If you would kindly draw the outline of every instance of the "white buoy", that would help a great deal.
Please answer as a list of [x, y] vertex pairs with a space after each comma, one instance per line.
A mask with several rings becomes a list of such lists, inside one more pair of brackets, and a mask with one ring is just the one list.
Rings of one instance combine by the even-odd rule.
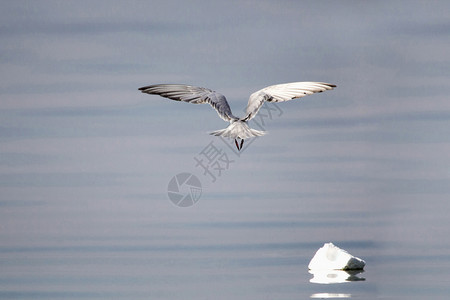
[[346, 251], [338, 247], [331, 243], [325, 243], [323, 247], [318, 250], [310, 262], [308, 266], [309, 270], [362, 270], [365, 265], [365, 261], [357, 257], [353, 256]]

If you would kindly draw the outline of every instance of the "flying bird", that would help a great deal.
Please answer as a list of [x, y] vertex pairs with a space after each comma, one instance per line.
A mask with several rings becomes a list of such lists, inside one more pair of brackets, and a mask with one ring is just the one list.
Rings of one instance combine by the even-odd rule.
[[224, 95], [209, 89], [195, 86], [180, 84], [161, 84], [151, 85], [139, 88], [142, 93], [157, 95], [174, 100], [187, 102], [195, 104], [207, 103], [211, 105], [222, 119], [231, 123], [227, 128], [211, 132], [210, 135], [220, 136], [234, 139], [237, 149], [241, 151], [245, 139], [264, 135], [265, 131], [256, 130], [249, 127], [247, 123], [250, 120], [256, 115], [265, 101], [270, 102], [282, 102], [333, 89], [337, 85], [320, 82], [294, 82], [269, 86], [257, 91], [250, 95], [246, 110], [246, 115], [241, 118], [234, 116]]

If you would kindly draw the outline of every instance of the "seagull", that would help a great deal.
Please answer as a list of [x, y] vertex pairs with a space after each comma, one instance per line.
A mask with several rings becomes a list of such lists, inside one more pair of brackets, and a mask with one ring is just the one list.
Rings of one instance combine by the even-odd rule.
[[299, 98], [316, 93], [332, 90], [337, 85], [320, 82], [293, 82], [269, 86], [257, 91], [250, 95], [246, 110], [246, 115], [241, 118], [234, 116], [224, 95], [212, 90], [205, 88], [181, 84], [160, 84], [145, 86], [138, 89], [143, 93], [157, 95], [174, 100], [197, 104], [207, 103], [211, 105], [222, 119], [230, 123], [227, 128], [210, 132], [211, 135], [224, 137], [234, 139], [238, 152], [243, 148], [244, 139], [265, 135], [265, 131], [256, 130], [249, 127], [247, 122], [256, 116], [264, 102], [282, 102]]

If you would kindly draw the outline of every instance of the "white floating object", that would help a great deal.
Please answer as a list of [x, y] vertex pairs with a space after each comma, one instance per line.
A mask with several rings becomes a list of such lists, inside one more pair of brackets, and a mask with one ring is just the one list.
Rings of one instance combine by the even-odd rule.
[[309, 270], [362, 270], [365, 265], [365, 261], [359, 258], [355, 257], [351, 255], [346, 251], [336, 246], [331, 243], [325, 243], [323, 247], [318, 250], [310, 262], [308, 266]]

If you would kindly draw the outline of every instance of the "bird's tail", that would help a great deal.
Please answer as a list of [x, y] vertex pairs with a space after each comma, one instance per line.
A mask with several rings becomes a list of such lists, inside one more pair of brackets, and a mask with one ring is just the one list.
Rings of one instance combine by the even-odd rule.
[[262, 136], [266, 132], [253, 129], [250, 128], [245, 121], [237, 120], [229, 125], [227, 128], [219, 130], [214, 131], [210, 133], [212, 135], [225, 137], [233, 139], [239, 138], [241, 139], [245, 139], [258, 136]]

